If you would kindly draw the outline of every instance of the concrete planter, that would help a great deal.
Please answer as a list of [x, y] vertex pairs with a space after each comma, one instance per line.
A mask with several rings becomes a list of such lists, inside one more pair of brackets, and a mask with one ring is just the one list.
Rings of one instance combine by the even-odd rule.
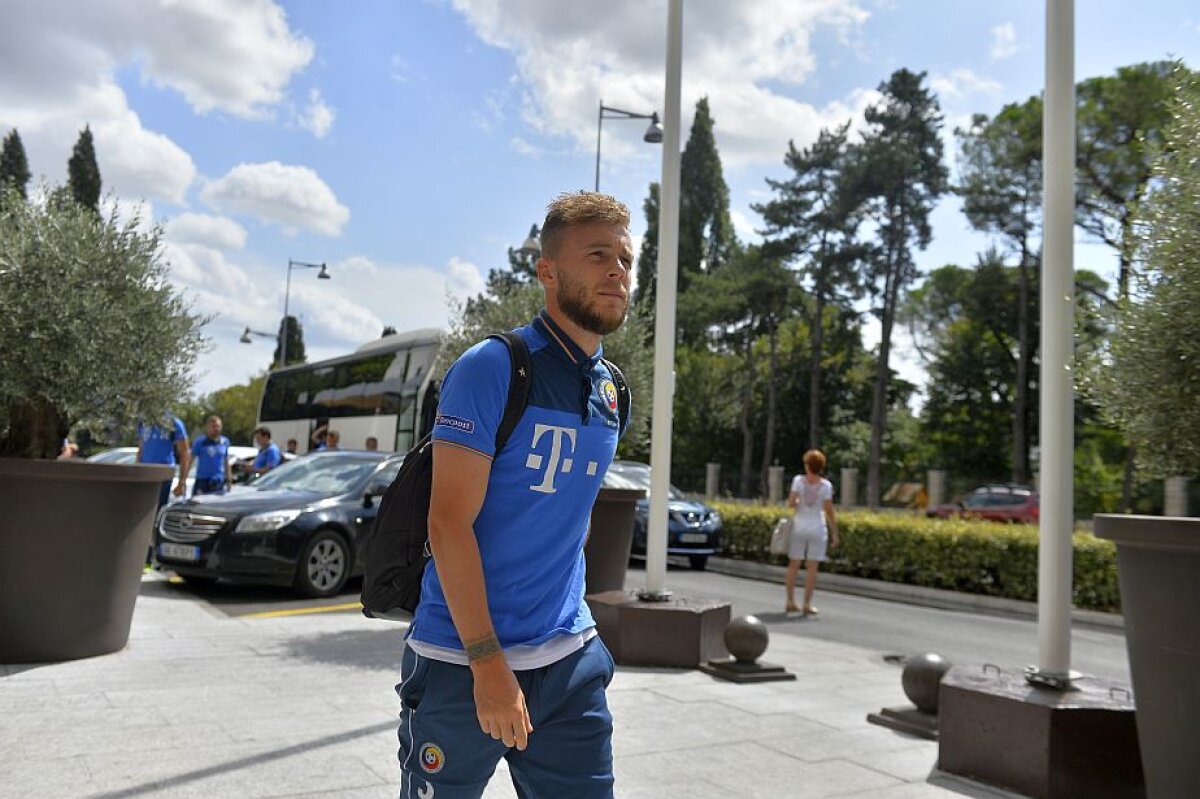
[[1121, 596], [1135, 698], [1138, 735], [1149, 799], [1200, 796], [1200, 655], [1200, 541], [1200, 518], [1096, 515], [1095, 534], [1116, 543]]
[[636, 503], [645, 496], [645, 491], [637, 489], [602, 488], [593, 507], [591, 518], [591, 531], [585, 548], [586, 574], [585, 594], [623, 590], [631, 550]]
[[95, 464], [91, 463], [0, 459], [0, 506], [3, 510], [0, 540], [0, 663], [28, 663], [68, 660], [108, 653], [124, 648], [127, 641], [161, 484], [174, 476], [174, 468], [164, 466]]

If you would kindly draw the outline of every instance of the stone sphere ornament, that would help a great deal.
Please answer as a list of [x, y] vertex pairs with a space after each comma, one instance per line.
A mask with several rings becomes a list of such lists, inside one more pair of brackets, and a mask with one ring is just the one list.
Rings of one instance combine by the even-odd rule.
[[731, 619], [724, 632], [724, 642], [727, 649], [738, 663], [753, 663], [766, 651], [769, 640], [769, 632], [767, 626], [754, 615], [746, 615]]
[[940, 681], [953, 665], [936, 653], [925, 653], [908, 657], [902, 672], [902, 687], [906, 695], [920, 711], [929, 714], [937, 714]]

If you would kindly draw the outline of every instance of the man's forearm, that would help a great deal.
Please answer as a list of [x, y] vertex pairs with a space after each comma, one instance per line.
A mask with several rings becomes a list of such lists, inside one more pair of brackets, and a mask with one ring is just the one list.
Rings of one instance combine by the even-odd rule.
[[479, 549], [472, 528], [450, 524], [440, 524], [430, 519], [430, 545], [445, 597], [457, 632], [472, 663], [489, 659], [501, 652], [495, 633], [487, 602], [486, 589]]

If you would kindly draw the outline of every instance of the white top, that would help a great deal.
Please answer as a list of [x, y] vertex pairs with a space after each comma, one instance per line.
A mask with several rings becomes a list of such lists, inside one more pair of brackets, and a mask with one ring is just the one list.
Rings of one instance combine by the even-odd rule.
[[794, 528], [798, 530], [814, 531], [819, 530], [824, 531], [826, 524], [823, 511], [825, 502], [833, 499], [832, 483], [823, 477], [816, 483], [809, 482], [804, 474], [799, 474], [792, 480], [791, 489], [798, 497], [794, 518]]
[[[596, 636], [596, 631], [594, 627], [579, 633], [558, 635], [540, 644], [515, 646], [504, 650], [504, 655], [510, 669], [516, 671], [537, 669], [554, 663], [581, 649], [592, 638]], [[458, 665], [468, 665], [469, 661], [464, 650], [447, 648], [418, 641], [409, 636], [407, 643], [416, 653], [424, 657]]]

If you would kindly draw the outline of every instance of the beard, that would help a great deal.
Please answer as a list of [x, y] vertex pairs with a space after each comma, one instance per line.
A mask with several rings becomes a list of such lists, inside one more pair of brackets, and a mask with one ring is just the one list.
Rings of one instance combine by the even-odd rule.
[[565, 316], [587, 332], [602, 336], [607, 335], [619, 329], [625, 319], [628, 308], [628, 299], [619, 311], [610, 312], [606, 315], [593, 307], [588, 298], [586, 289], [581, 283], [577, 283], [569, 279], [564, 272], [558, 271], [557, 276], [559, 287], [557, 298], [559, 308]]

